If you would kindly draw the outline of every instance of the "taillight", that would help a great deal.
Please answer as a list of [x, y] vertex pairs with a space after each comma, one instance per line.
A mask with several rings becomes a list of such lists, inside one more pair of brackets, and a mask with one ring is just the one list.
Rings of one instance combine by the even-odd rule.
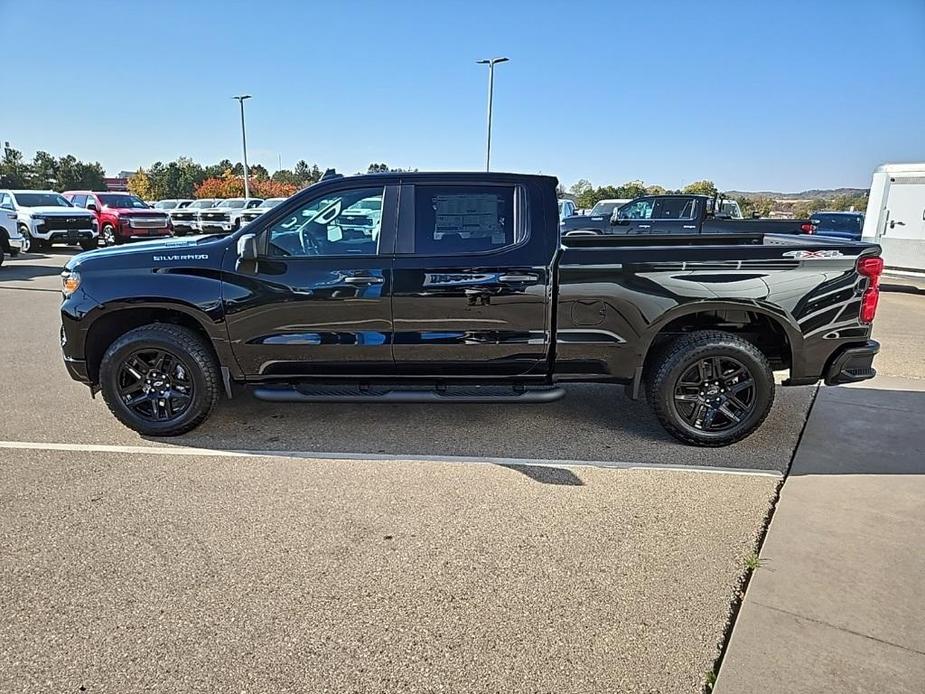
[[859, 318], [862, 323], [871, 323], [875, 316], [879, 299], [879, 282], [884, 266], [883, 258], [876, 256], [867, 256], [859, 259], [857, 263], [857, 270], [860, 275], [868, 278], [868, 285], [863, 294]]
[[801, 224], [801, 229], [802, 233], [809, 234], [814, 234], [816, 230], [815, 225], [809, 223]]

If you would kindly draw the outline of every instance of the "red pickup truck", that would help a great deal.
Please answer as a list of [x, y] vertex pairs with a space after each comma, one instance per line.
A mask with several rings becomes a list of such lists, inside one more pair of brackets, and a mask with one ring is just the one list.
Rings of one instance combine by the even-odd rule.
[[98, 219], [101, 239], [106, 246], [118, 245], [127, 242], [172, 236], [173, 232], [169, 217], [166, 213], [152, 208], [136, 196], [129, 193], [81, 191], [67, 191], [62, 195], [76, 206], [85, 208], [94, 212]]

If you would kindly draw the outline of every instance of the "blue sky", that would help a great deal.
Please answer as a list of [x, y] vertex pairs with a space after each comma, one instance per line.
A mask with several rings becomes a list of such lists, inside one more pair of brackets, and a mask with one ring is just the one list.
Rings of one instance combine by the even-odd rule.
[[[474, 64], [478, 57], [506, 54], [512, 61], [496, 68], [493, 169], [556, 174], [567, 186], [584, 177], [599, 185], [637, 179], [672, 187], [709, 177], [722, 189], [797, 191], [811, 187], [868, 186], [872, 169], [884, 161], [925, 161], [925, 0], [758, 2], [478, 2], [195, 2], [30, 2], [0, 0], [0, 41], [6, 57], [0, 111], [0, 138], [29, 155], [38, 149], [100, 161], [109, 172], [188, 155], [203, 163], [240, 158], [239, 115], [231, 94], [251, 93], [247, 114], [250, 159], [273, 170], [301, 159], [353, 173], [373, 161], [423, 169], [478, 169], [484, 165], [486, 67]], [[29, 49], [32, 38], [58, 51]]]

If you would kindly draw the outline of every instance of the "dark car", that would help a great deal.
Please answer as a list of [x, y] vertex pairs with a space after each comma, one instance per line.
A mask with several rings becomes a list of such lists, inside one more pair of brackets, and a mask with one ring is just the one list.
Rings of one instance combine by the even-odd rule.
[[800, 234], [811, 233], [812, 225], [809, 219], [742, 219], [737, 203], [714, 196], [683, 194], [666, 194], [639, 197], [616, 208], [610, 216], [571, 217], [564, 220], [562, 226], [564, 233], [616, 235], [760, 233], [777, 234]]
[[857, 241], [861, 239], [864, 222], [864, 217], [863, 213], [851, 212], [826, 211], [814, 213], [810, 219], [815, 228], [812, 233], [819, 235]]
[[775, 391], [774, 369], [790, 370], [784, 385], [851, 382], [871, 378], [878, 344], [870, 339], [882, 263], [877, 245], [810, 236], [777, 236], [763, 233], [626, 235], [560, 238], [555, 177], [500, 173], [392, 173], [327, 179], [298, 193], [228, 236], [204, 236], [94, 251], [71, 258], [63, 274], [62, 347], [70, 376], [99, 391], [118, 420], [145, 435], [177, 435], [193, 429], [208, 417], [223, 391], [231, 397], [235, 385], [249, 387], [256, 398], [278, 402], [548, 402], [564, 396], [564, 383], [599, 382], [624, 385], [633, 399], [643, 391], [665, 429], [684, 442], [714, 447], [742, 439], [757, 428], [771, 409]]

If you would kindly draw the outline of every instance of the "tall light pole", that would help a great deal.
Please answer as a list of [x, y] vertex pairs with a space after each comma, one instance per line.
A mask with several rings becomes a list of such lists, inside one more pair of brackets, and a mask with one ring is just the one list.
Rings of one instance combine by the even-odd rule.
[[251, 95], [238, 95], [231, 98], [238, 100], [240, 105], [241, 121], [243, 156], [244, 182], [245, 194], [245, 198], [249, 198], [249, 177], [247, 157], [245, 124], [244, 109], [244, 101], [251, 98]]
[[487, 142], [486, 165], [486, 171], [490, 170], [491, 140], [492, 118], [493, 94], [493, 75], [495, 64], [506, 62], [510, 59], [506, 57], [493, 57], [495, 58], [477, 60], [477, 64], [487, 64], [489, 67], [488, 107], [487, 112]]

